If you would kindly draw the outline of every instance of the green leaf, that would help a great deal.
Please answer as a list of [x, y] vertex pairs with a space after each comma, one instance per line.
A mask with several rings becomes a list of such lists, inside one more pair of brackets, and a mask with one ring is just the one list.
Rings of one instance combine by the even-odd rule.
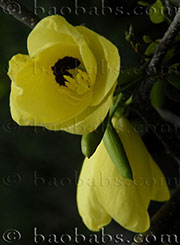
[[144, 7], [151, 5], [147, 2], [143, 1], [138, 1], [138, 4], [142, 6], [146, 6]]
[[132, 172], [128, 159], [122, 143], [119, 136], [113, 126], [111, 122], [108, 123], [108, 124], [103, 138], [105, 146], [108, 152], [111, 159], [115, 165], [119, 172], [122, 176], [129, 179], [133, 179], [132, 174]]
[[170, 0], [170, 3], [175, 6], [179, 6], [179, 0]]
[[111, 119], [116, 111], [117, 109], [122, 103], [123, 94], [121, 93], [117, 94], [119, 95], [114, 96], [113, 101], [113, 106], [111, 107], [109, 115], [109, 119]]
[[148, 44], [152, 42], [151, 38], [149, 36], [145, 35], [143, 37], [143, 41]]
[[169, 74], [168, 79], [167, 79], [169, 83], [178, 89], [180, 89], [180, 63], [176, 63], [174, 64], [169, 67], [168, 74]]
[[126, 30], [125, 35], [125, 40], [129, 42], [134, 39], [134, 34], [132, 25], [130, 25], [128, 32]]
[[120, 75], [118, 79], [118, 86], [116, 90], [116, 94], [120, 93], [124, 93], [123, 94], [126, 98], [127, 99], [134, 94], [136, 90], [143, 78], [144, 76], [143, 69], [142, 67], [140, 68], [133, 68], [126, 70], [122, 73]]
[[176, 73], [180, 72], [180, 63], [176, 63], [172, 65], [169, 67], [168, 73], [170, 74], [172, 73]]
[[168, 80], [169, 84], [170, 83], [178, 89], [180, 89], [180, 72], [173, 72], [169, 75]]
[[180, 90], [175, 87], [169, 83], [167, 87], [167, 96], [174, 101], [179, 102], [180, 102]]
[[88, 134], [84, 134], [81, 139], [81, 149], [84, 156], [90, 158], [96, 150], [96, 149], [100, 143], [102, 139], [106, 128], [108, 117], [109, 116], [107, 116], [101, 125], [94, 131]]
[[124, 94], [121, 93], [119, 94], [115, 96], [114, 95], [113, 101], [113, 105], [110, 110], [109, 116], [109, 120], [111, 120], [114, 115], [119, 118], [127, 114], [127, 106], [128, 106], [130, 102], [131, 104], [132, 97], [131, 97], [127, 99], [124, 95]]
[[156, 108], [161, 108], [164, 104], [165, 100], [166, 86], [166, 82], [160, 79], [158, 80], [157, 80], [155, 84], [153, 86], [150, 94], [150, 98], [152, 105]]
[[171, 59], [173, 59], [177, 52], [176, 47], [173, 47], [169, 49], [165, 55], [162, 61], [162, 65], [168, 65], [170, 63]]
[[158, 44], [158, 42], [153, 42], [146, 48], [145, 53], [145, 55], [149, 56], [153, 55], [155, 51]]
[[118, 79], [118, 83], [121, 89], [122, 88], [124, 87], [125, 89], [130, 86], [130, 85], [135, 83], [142, 77], [143, 73], [142, 69], [138, 68], [133, 68], [129, 69], [120, 74], [119, 78]]
[[153, 23], [158, 24], [164, 22], [165, 18], [165, 16], [163, 11], [164, 7], [163, 9], [163, 3], [162, 5], [161, 0], [157, 0], [151, 7], [149, 11], [149, 15], [150, 19]]

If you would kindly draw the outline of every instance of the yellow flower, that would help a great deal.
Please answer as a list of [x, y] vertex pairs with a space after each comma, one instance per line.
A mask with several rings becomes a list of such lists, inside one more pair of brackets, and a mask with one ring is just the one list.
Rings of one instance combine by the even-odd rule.
[[113, 93], [119, 73], [120, 65], [120, 59], [117, 48], [109, 41], [105, 38], [83, 26], [73, 26], [66, 21], [62, 16], [54, 15], [45, 18], [39, 22], [30, 34], [27, 41], [28, 51], [29, 55], [16, 54], [9, 62], [9, 70], [8, 74], [12, 81], [10, 100], [11, 113], [13, 118], [18, 124], [22, 125], [43, 126], [51, 130], [64, 130], [71, 133], [80, 134], [88, 133], [96, 129], [106, 116], [112, 101], [112, 97]]
[[79, 179], [77, 191], [77, 202], [79, 212], [84, 222], [89, 229], [93, 231], [97, 231], [104, 226], [110, 223], [112, 218], [121, 225], [127, 229], [136, 232], [144, 232], [150, 227], [150, 218], [147, 210], [150, 202], [150, 200], [165, 201], [171, 197], [163, 174], [152, 158], [138, 134], [132, 127], [126, 118], [113, 118], [113, 124], [122, 141], [132, 169], [134, 180], [126, 179], [121, 176], [109, 156], [105, 148], [103, 141], [101, 142], [93, 156], [89, 159], [85, 158]]

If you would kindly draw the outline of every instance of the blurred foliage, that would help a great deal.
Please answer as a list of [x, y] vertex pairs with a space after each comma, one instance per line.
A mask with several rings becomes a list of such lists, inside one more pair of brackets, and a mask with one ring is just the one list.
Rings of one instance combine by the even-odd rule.
[[151, 6], [150, 11], [150, 18], [153, 23], [157, 24], [162, 23], [165, 19], [165, 17], [162, 12], [163, 6], [162, 2], [160, 1], [162, 0], [158, 0]]

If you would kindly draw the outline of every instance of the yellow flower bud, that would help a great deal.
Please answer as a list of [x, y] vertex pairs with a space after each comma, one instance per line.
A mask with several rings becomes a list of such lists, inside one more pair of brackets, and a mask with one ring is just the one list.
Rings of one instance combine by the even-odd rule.
[[103, 121], [108, 111], [112, 101], [112, 97], [115, 87], [120, 68], [120, 57], [117, 48], [109, 40], [83, 26], [73, 26], [66, 21], [62, 16], [55, 15], [44, 18], [37, 24], [28, 37], [28, 55], [17, 54], [9, 61], [9, 70], [8, 74], [12, 81], [10, 100], [10, 106], [12, 117], [18, 124], [22, 125], [43, 126], [51, 130], [64, 130], [71, 133], [78, 134], [83, 134], [91, 132]]
[[119, 119], [113, 117], [113, 125], [120, 137], [128, 158], [133, 174], [133, 180], [125, 178], [121, 175], [108, 154], [103, 142], [101, 142], [96, 151], [90, 159], [85, 158], [79, 179], [77, 190], [77, 202], [79, 212], [84, 222], [89, 229], [93, 231], [97, 231], [106, 225], [110, 223], [112, 218], [122, 226], [125, 228], [134, 232], [145, 232], [150, 226], [150, 218], [147, 210], [149, 206], [150, 200], [161, 201], [167, 201], [170, 197], [169, 190], [164, 176], [157, 164], [155, 163], [137, 132], [133, 128], [126, 118], [123, 117]]

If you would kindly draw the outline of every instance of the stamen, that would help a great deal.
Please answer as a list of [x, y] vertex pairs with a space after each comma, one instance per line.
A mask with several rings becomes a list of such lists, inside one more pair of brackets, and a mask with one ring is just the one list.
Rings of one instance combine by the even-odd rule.
[[55, 76], [56, 82], [61, 86], [66, 86], [65, 82], [69, 82], [64, 78], [64, 75], [71, 77], [73, 77], [71, 73], [67, 71], [70, 69], [74, 69], [76, 68], [80, 65], [80, 61], [76, 58], [71, 57], [67, 56], [63, 58], [58, 60], [52, 68], [53, 72], [53, 73]]

